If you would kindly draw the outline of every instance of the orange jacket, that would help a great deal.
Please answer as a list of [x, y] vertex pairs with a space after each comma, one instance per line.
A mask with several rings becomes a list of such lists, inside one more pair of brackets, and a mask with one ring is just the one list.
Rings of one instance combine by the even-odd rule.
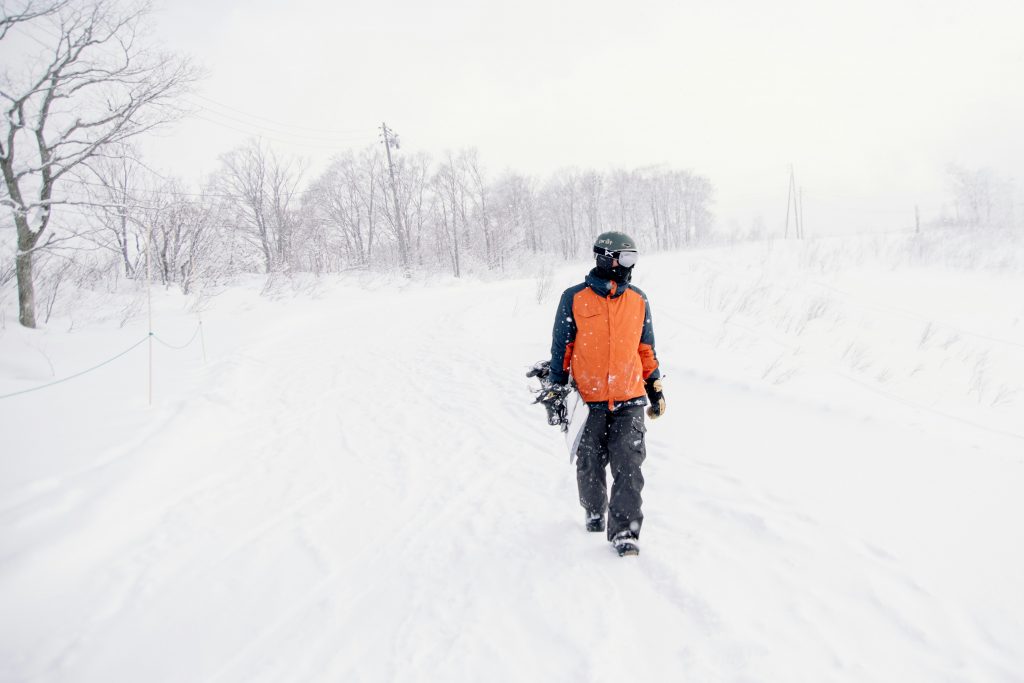
[[608, 402], [610, 409], [616, 404], [645, 396], [644, 381], [660, 376], [654, 345], [654, 337], [649, 304], [645, 294], [630, 284], [619, 285], [600, 278], [592, 271], [583, 283], [567, 289], [562, 295], [553, 331], [551, 370], [550, 380], [564, 385], [571, 374], [583, 399], [587, 402]]

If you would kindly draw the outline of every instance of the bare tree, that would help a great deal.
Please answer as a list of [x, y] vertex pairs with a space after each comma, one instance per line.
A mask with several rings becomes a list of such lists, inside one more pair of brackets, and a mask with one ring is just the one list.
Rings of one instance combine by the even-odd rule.
[[34, 20], [51, 14], [70, 4], [70, 0], [61, 0], [57, 2], [38, 2], [34, 0], [27, 0], [20, 9], [11, 10], [6, 2], [0, 3], [0, 9], [3, 13], [0, 17], [0, 40], [6, 37], [9, 30], [16, 25]]
[[494, 268], [499, 266], [498, 251], [492, 221], [489, 193], [490, 189], [486, 181], [485, 173], [476, 148], [471, 148], [462, 152], [459, 157], [459, 162], [463, 170], [467, 193], [473, 205], [473, 215], [484, 241], [484, 251], [483, 256], [488, 268]]
[[462, 251], [465, 247], [460, 238], [460, 224], [467, 230], [465, 185], [461, 167], [449, 153], [447, 162], [440, 166], [433, 179], [434, 192], [438, 199], [435, 209], [436, 214], [435, 224], [440, 234], [442, 244], [446, 245], [451, 263], [453, 275], [457, 278], [461, 277]]
[[90, 204], [90, 210], [101, 227], [99, 238], [92, 238], [100, 247], [114, 252], [118, 255], [126, 277], [133, 278], [144, 249], [144, 238], [135, 227], [141, 210], [140, 199], [147, 170], [138, 160], [136, 152], [124, 145], [118, 154], [100, 156], [86, 164], [96, 182], [83, 185]]
[[282, 160], [260, 141], [254, 140], [221, 156], [223, 169], [216, 182], [234, 208], [240, 236], [260, 250], [265, 272], [269, 274], [277, 267], [287, 268], [295, 222], [294, 201], [299, 193], [297, 189], [302, 173], [301, 164], [294, 160]]
[[10, 10], [5, 2], [0, 27], [0, 41], [10, 41], [14, 27], [31, 32], [33, 42], [43, 47], [27, 57], [29, 62], [16, 78], [7, 72], [0, 79], [0, 98], [3, 108], [0, 162], [6, 192], [1, 202], [12, 210], [17, 232], [16, 271], [19, 296], [19, 320], [25, 327], [36, 327], [33, 280], [33, 254], [53, 241], [53, 235], [43, 242], [56, 205], [68, 200], [55, 193], [72, 171], [116, 145], [178, 117], [181, 111], [173, 106], [177, 97], [191, 86], [199, 74], [186, 60], [149, 51], [140, 39], [142, 26], [151, 9], [146, 2], [126, 7], [113, 0], [80, 1], [51, 0], [22, 3], [20, 9]]
[[[643, 196], [643, 200], [648, 212], [649, 224], [649, 233], [656, 249], [660, 250], [668, 248], [669, 220], [667, 183], [661, 169], [656, 167], [648, 167], [637, 171], [639, 189]], [[642, 233], [646, 232], [641, 228], [638, 232]]]
[[187, 295], [195, 280], [206, 275], [206, 266], [211, 260], [213, 252], [212, 246], [215, 235], [215, 225], [219, 218], [219, 204], [211, 197], [205, 194], [192, 196], [185, 192], [179, 181], [170, 179], [150, 195], [146, 206], [132, 218], [145, 233], [148, 241], [153, 267], [158, 278], [165, 286], [176, 282]]
[[382, 202], [381, 206], [390, 234], [394, 239], [403, 273], [408, 277], [411, 273], [412, 257], [416, 239], [421, 234], [428, 207], [423, 201], [428, 175], [429, 162], [424, 155], [404, 155], [391, 163], [391, 167], [385, 169], [386, 177], [382, 174], [381, 184], [390, 183], [393, 189], [393, 202]]
[[275, 243], [269, 210], [269, 192], [267, 186], [267, 152], [260, 141], [253, 140], [249, 144], [222, 155], [223, 171], [217, 178], [218, 189], [225, 193], [235, 211], [235, 218], [238, 223], [236, 232], [242, 236], [245, 241], [258, 247], [261, 253], [265, 272], [269, 274], [274, 264], [273, 247]]
[[987, 169], [969, 169], [955, 164], [951, 164], [946, 168], [954, 199], [956, 222], [971, 227], [988, 226], [992, 223], [994, 187], [996, 183], [991, 171]]
[[310, 261], [315, 273], [339, 271], [342, 259], [352, 259], [349, 249], [353, 241], [346, 236], [350, 223], [361, 229], [361, 220], [354, 210], [354, 203], [350, 197], [351, 189], [342, 179], [342, 169], [344, 165], [353, 163], [352, 154], [334, 158], [324, 172], [313, 181], [304, 196], [302, 205], [311, 228]]
[[686, 242], [695, 242], [700, 243], [706, 241], [710, 235], [713, 222], [711, 207], [714, 197], [714, 186], [708, 178], [686, 171], [677, 174], [681, 184], [682, 193], [683, 227]]
[[277, 229], [277, 252], [280, 263], [287, 268], [294, 264], [294, 244], [302, 228], [296, 199], [300, 196], [298, 189], [305, 171], [303, 162], [297, 159], [280, 160], [272, 154], [272, 162], [268, 169], [271, 206], [272, 212]]
[[378, 197], [382, 197], [383, 189], [380, 183], [381, 171], [384, 162], [376, 148], [368, 148], [357, 159], [357, 165], [352, 168], [348, 181], [352, 187], [366, 230], [360, 230], [360, 260], [363, 267], [368, 267], [372, 257], [377, 229], [377, 213]]
[[537, 226], [534, 193], [530, 180], [524, 176], [514, 173], [506, 173], [494, 183], [491, 193], [494, 199], [497, 228], [494, 234], [494, 243], [499, 255], [498, 262], [499, 266], [504, 267], [505, 259], [510, 247], [522, 248], [534, 254], [538, 252], [540, 243]]
[[314, 232], [322, 243], [326, 259], [344, 260], [348, 268], [367, 268], [372, 254], [376, 228], [378, 195], [382, 185], [382, 162], [378, 151], [371, 149], [359, 156], [351, 152], [334, 158], [325, 172], [314, 181], [305, 196], [306, 203], [310, 208], [311, 219], [316, 227]]
[[610, 193], [607, 195], [609, 216], [608, 223], [618, 230], [624, 232], [635, 231], [640, 222], [638, 217], [640, 212], [638, 208], [640, 201], [637, 188], [638, 180], [638, 173], [621, 170], [612, 171], [609, 178]]
[[559, 170], [549, 179], [543, 191], [544, 207], [549, 221], [556, 227], [559, 246], [562, 258], [568, 260], [579, 256], [581, 215], [580, 206], [580, 172], [575, 168]]
[[409, 157], [408, 169], [405, 175], [405, 189], [408, 196], [406, 215], [403, 221], [407, 228], [409, 243], [417, 258], [418, 265], [423, 266], [425, 257], [429, 251], [433, 255], [433, 249], [424, 249], [423, 238], [432, 214], [431, 210], [433, 198], [429, 193], [430, 159], [428, 155], [421, 153]]
[[605, 182], [603, 175], [595, 171], [591, 170], [583, 173], [580, 178], [580, 189], [583, 213], [587, 223], [584, 235], [595, 236], [602, 232], [601, 208]]

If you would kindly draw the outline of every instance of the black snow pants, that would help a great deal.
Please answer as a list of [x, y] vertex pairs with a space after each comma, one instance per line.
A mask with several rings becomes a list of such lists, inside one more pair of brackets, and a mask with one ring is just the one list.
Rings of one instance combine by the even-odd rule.
[[[609, 541], [622, 530], [631, 530], [637, 538], [643, 521], [641, 492], [644, 485], [641, 466], [645, 459], [645, 431], [643, 405], [628, 405], [609, 410], [607, 404], [592, 403], [577, 454], [577, 481], [581, 506], [589, 513], [603, 513], [608, 510], [607, 531]], [[605, 468], [610, 465], [612, 475], [611, 497], [608, 499]]]

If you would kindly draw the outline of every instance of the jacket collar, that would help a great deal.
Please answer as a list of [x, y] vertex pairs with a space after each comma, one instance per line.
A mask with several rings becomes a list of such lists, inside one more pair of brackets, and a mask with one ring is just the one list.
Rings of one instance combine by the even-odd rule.
[[619, 283], [614, 281], [614, 293], [612, 287], [613, 281], [602, 278], [597, 273], [595, 268], [589, 272], [585, 279], [585, 283], [589, 287], [597, 294], [603, 298], [610, 296], [616, 298], [622, 295], [629, 287], [629, 281]]

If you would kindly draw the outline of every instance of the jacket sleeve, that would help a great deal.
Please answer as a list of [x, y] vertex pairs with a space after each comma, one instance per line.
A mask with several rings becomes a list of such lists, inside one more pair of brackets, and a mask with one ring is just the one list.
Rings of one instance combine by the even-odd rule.
[[645, 295], [643, 295], [645, 310], [644, 323], [638, 350], [641, 360], [643, 377], [645, 381], [651, 379], [658, 379], [660, 375], [659, 363], [656, 354], [652, 318], [649, 301]]
[[550, 381], [559, 384], [567, 384], [569, 376], [569, 363], [572, 353], [572, 347], [575, 341], [577, 329], [572, 309], [575, 291], [570, 289], [563, 293], [557, 310], [553, 328], [551, 350], [550, 373]]

